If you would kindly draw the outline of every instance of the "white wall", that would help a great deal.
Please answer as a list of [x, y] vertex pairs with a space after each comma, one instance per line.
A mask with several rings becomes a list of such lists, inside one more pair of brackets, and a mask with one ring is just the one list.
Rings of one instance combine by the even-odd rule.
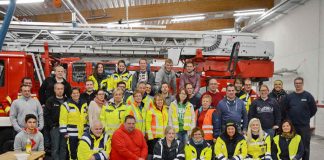
[[[260, 39], [272, 41], [275, 43], [275, 55], [274, 59], [275, 65], [275, 71], [283, 68], [292, 69], [296, 69], [297, 67], [298, 74], [290, 73], [286, 73], [281, 76], [274, 76], [273, 80], [276, 79], [282, 79], [284, 82], [284, 88], [288, 90], [294, 90], [293, 79], [298, 76], [304, 77], [305, 81], [305, 90], [311, 92], [317, 101], [318, 99], [321, 104], [324, 104], [324, 36], [324, 2], [321, 0], [310, 0], [303, 5], [291, 11], [274, 22], [257, 31], [260, 35]], [[324, 136], [324, 109], [320, 109], [315, 119], [316, 134]], [[314, 123], [310, 124], [314, 126]]]

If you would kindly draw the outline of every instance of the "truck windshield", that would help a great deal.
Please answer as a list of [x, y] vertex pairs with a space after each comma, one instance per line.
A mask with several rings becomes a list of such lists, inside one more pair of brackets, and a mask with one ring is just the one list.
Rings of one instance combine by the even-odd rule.
[[0, 87], [4, 86], [5, 76], [5, 71], [4, 66], [5, 68], [4, 60], [0, 60]]
[[86, 72], [86, 64], [84, 63], [74, 63], [72, 66], [72, 80], [75, 82], [85, 82], [87, 77]]

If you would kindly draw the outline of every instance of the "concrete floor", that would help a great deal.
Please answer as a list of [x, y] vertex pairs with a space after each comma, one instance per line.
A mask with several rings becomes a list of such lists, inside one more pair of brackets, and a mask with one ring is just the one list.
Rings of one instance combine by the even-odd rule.
[[324, 137], [318, 136], [314, 136], [311, 138], [310, 159], [313, 160], [322, 160], [324, 159], [323, 155], [324, 149]]

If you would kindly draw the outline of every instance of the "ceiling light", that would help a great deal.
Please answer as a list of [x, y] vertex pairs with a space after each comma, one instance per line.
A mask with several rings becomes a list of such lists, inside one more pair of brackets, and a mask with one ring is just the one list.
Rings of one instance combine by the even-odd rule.
[[[33, 3], [41, 3], [45, 1], [43, 0], [17, 0], [16, 3], [16, 4], [20, 4]], [[8, 5], [9, 4], [9, 0], [2, 0], [1, 2], [0, 0], [0, 5]]]
[[235, 31], [235, 29], [233, 28], [228, 28], [224, 29], [214, 30], [212, 31], [223, 33], [234, 33]]
[[181, 18], [194, 17], [198, 17], [206, 15], [204, 14], [191, 14], [189, 15], [184, 15], [174, 16], [171, 18]]
[[179, 18], [172, 19], [171, 22], [176, 22], [189, 21], [202, 20], [206, 18], [205, 16], [200, 16], [196, 17], [193, 17]]
[[265, 13], [265, 9], [257, 9], [253, 10], [249, 10], [235, 11], [234, 12], [233, 16], [237, 17], [238, 16], [245, 16], [258, 15], [263, 14]]

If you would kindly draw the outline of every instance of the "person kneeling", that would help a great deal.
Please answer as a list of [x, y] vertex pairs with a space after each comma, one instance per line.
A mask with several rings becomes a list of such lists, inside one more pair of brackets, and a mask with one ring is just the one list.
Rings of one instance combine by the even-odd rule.
[[215, 146], [215, 154], [218, 159], [219, 160], [227, 160], [227, 159], [231, 160], [235, 160], [239, 159], [240, 160], [244, 159], [247, 155], [247, 145], [246, 141], [243, 136], [238, 132], [236, 124], [232, 122], [228, 122], [224, 131], [217, 139]]
[[161, 139], [155, 144], [153, 152], [153, 160], [175, 160], [175, 159], [179, 160], [183, 160], [185, 159], [184, 148], [184, 144], [180, 141], [176, 139], [175, 138], [175, 130], [173, 127], [169, 126], [168, 125], [165, 129], [165, 138]]
[[42, 134], [37, 128], [37, 119], [35, 115], [33, 114], [27, 114], [25, 117], [25, 124], [26, 128], [25, 128], [16, 135], [14, 142], [14, 150], [17, 151], [26, 151], [27, 153], [31, 153], [31, 151], [44, 151], [44, 139]]
[[109, 155], [111, 150], [111, 140], [109, 135], [104, 132], [103, 124], [99, 121], [95, 121], [91, 124], [90, 128], [90, 132], [88, 132], [84, 133], [79, 142], [77, 153], [78, 160], [105, 160], [109, 159]]

